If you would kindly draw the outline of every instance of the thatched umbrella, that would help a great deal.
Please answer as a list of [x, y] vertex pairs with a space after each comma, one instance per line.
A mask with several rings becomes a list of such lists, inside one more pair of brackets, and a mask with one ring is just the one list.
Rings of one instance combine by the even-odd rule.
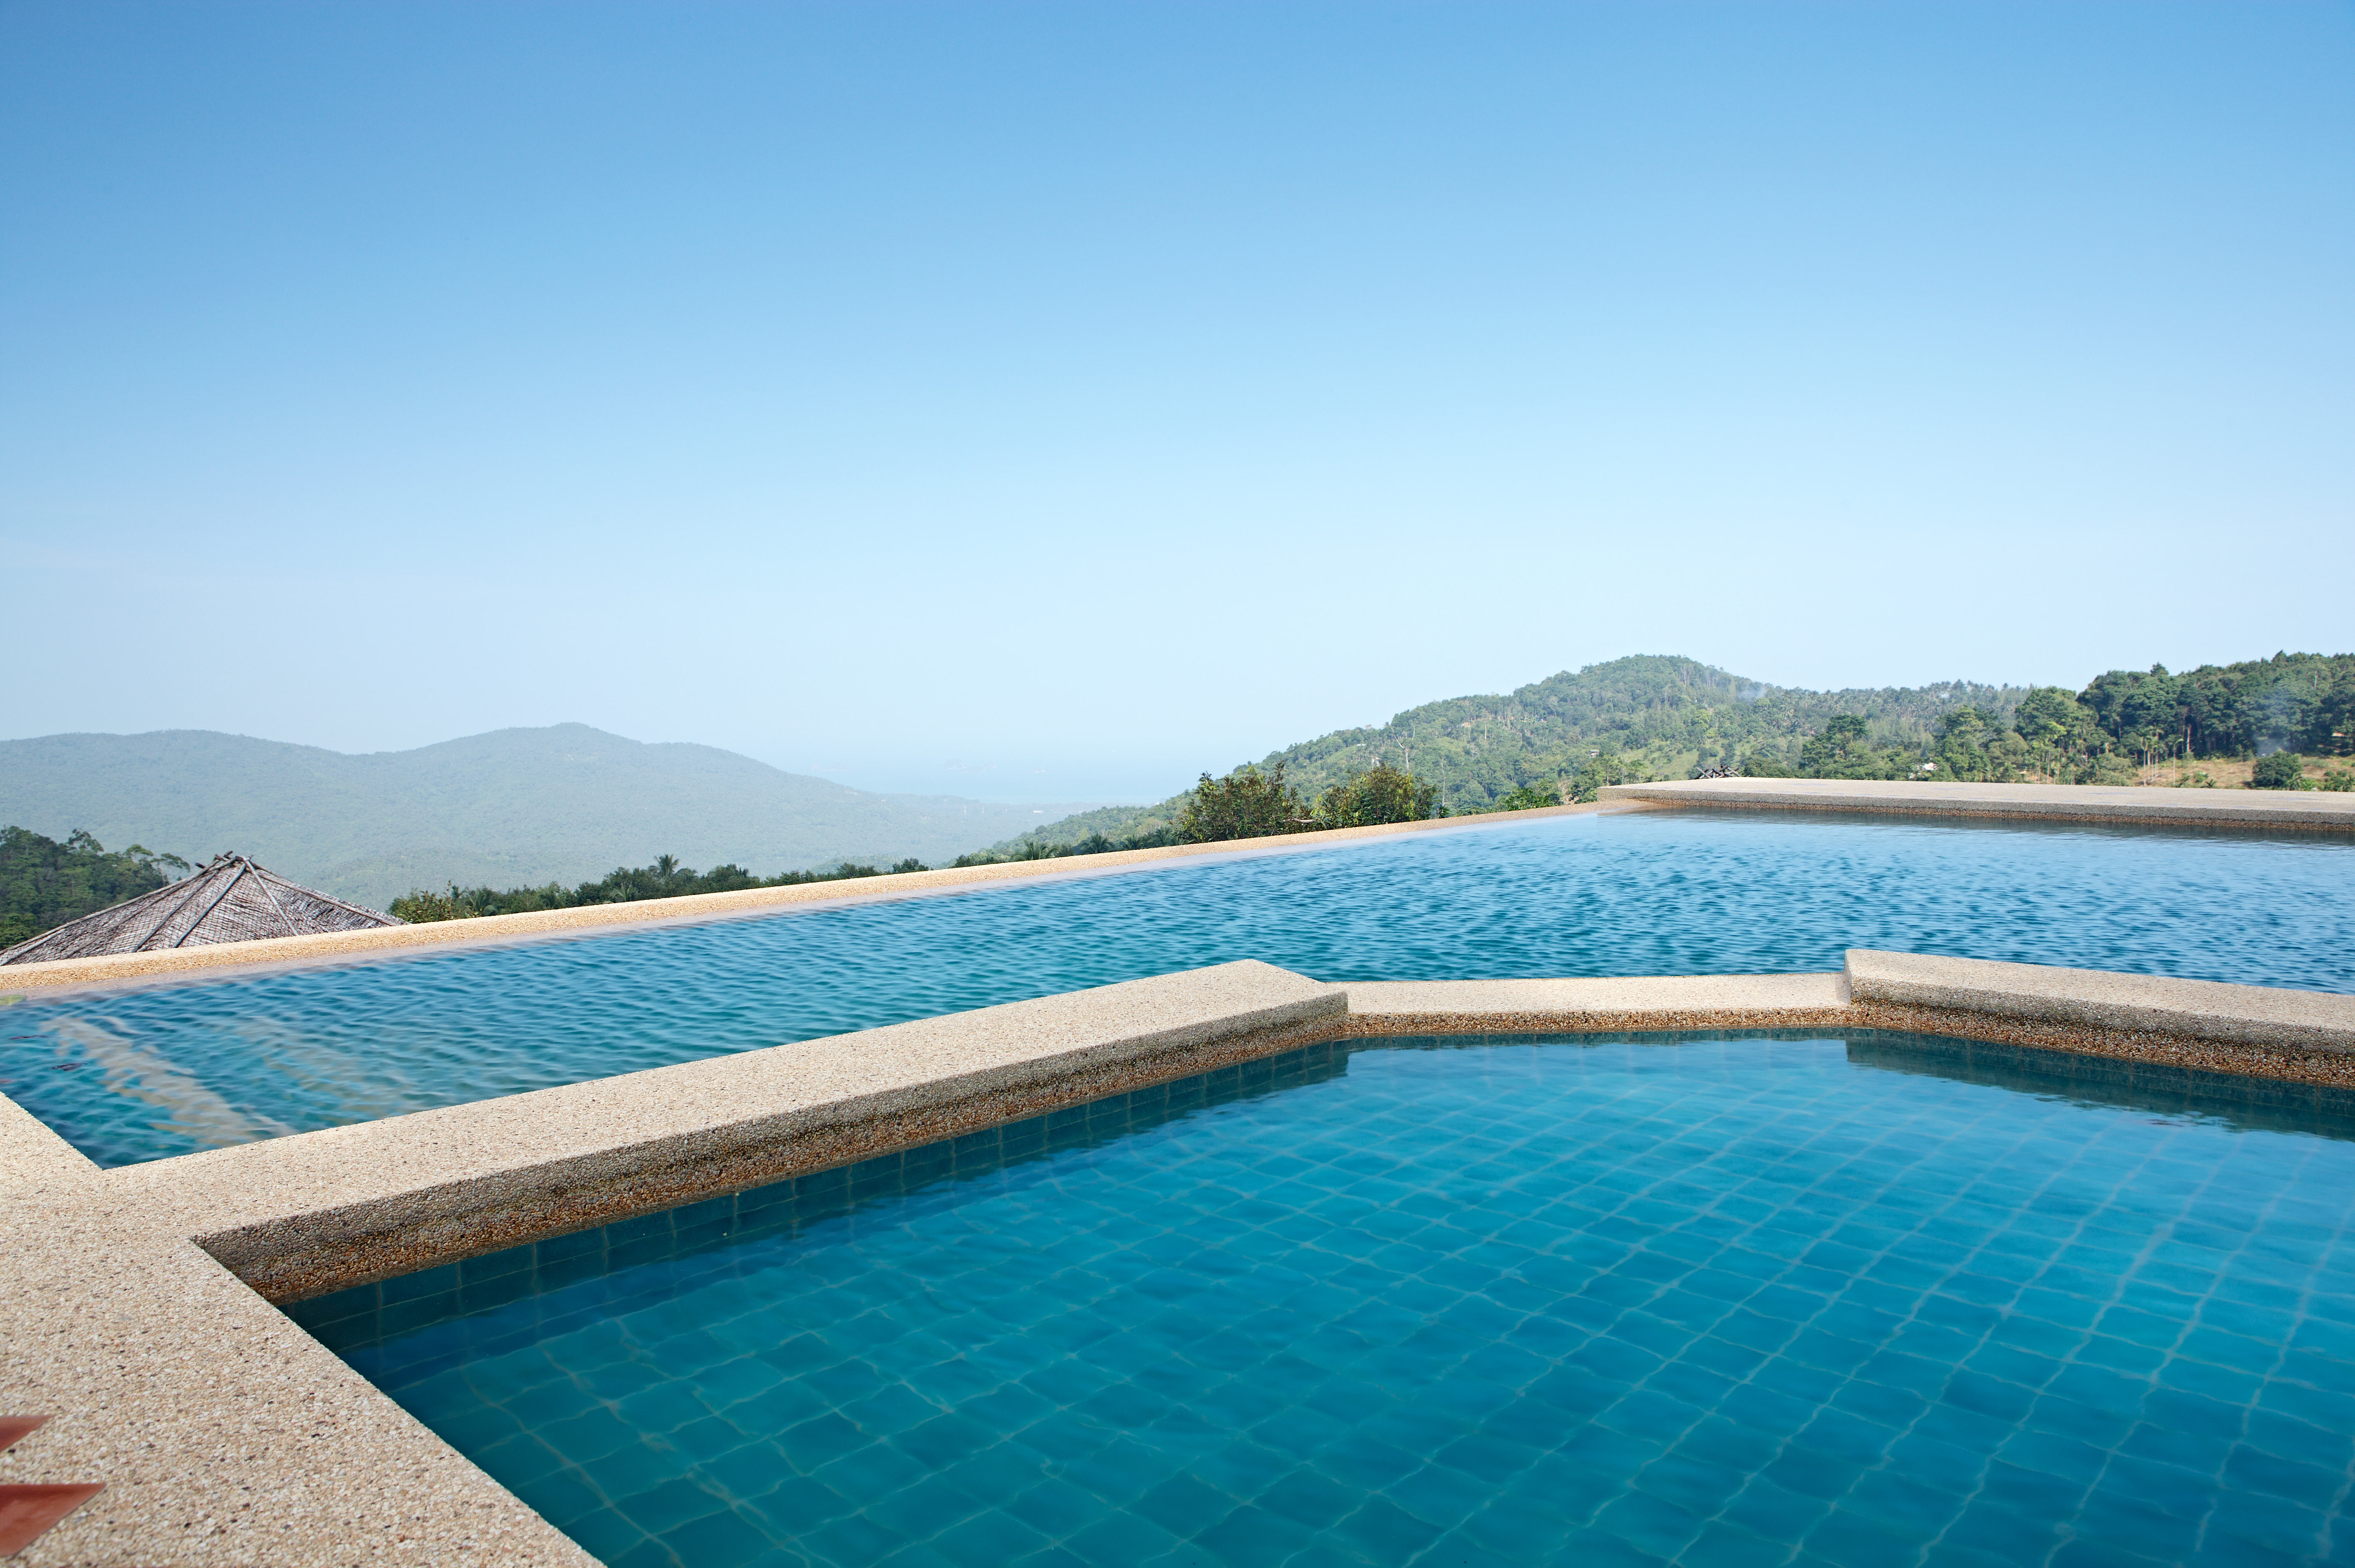
[[0, 965], [398, 925], [405, 922], [290, 882], [241, 856], [228, 853], [182, 880], [66, 923], [0, 953]]

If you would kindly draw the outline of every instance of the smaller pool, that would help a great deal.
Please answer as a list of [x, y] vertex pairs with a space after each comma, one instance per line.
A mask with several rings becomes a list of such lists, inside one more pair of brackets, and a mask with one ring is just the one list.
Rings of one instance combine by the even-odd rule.
[[292, 1316], [588, 1549], [613, 1565], [1444, 1563], [2232, 1564], [2344, 1562], [2355, 1549], [2355, 1104], [2334, 1093], [1903, 1036], [1861, 1033], [1354, 1042], [1318, 1047], [853, 1167], [296, 1306]]

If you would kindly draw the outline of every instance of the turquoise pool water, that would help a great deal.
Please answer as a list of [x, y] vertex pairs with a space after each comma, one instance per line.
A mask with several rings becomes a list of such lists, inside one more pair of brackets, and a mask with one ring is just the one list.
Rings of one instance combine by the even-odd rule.
[[1328, 1045], [842, 1170], [299, 1305], [292, 1314], [386, 1391], [609, 1564], [641, 1565], [1494, 1564], [2260, 1564], [2355, 1562], [2355, 1117], [2345, 1095], [1904, 1036], [1719, 1036]]
[[1636, 814], [1546, 820], [769, 916], [47, 1001], [0, 1008], [0, 1088], [101, 1163], [112, 1165], [486, 1097], [1239, 958], [1261, 958], [1326, 980], [1832, 971], [1849, 945], [2040, 962], [2339, 991], [2355, 987], [2355, 847], [2325, 839], [1831, 820], [1809, 815]]

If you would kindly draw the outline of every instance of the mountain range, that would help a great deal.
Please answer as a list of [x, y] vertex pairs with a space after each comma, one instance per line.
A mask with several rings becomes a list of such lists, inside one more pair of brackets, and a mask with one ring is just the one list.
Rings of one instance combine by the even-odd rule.
[[[1022, 836], [1056, 844], [1145, 832], [1173, 820], [1186, 795], [1150, 805], [999, 805], [951, 797], [865, 793], [704, 745], [641, 743], [573, 724], [502, 731], [406, 752], [357, 755], [205, 731], [63, 735], [0, 742], [0, 820], [55, 837], [85, 827], [112, 849], [135, 843], [197, 860], [232, 848], [295, 880], [376, 907], [413, 888], [576, 882], [668, 853], [698, 869], [732, 861], [760, 874], [911, 856], [934, 865], [985, 846], [1014, 850]], [[2001, 728], [2030, 688], [1957, 680], [1909, 687], [1818, 691], [1783, 687], [1674, 656], [1633, 656], [1557, 674], [1508, 692], [1452, 698], [1404, 710], [1382, 725], [1337, 730], [1267, 754], [1308, 797], [1379, 763], [1412, 769], [1456, 813], [1483, 810], [1519, 787], [1547, 788], [1593, 765], [1627, 779], [1683, 777], [1706, 767], [1790, 772], [1806, 740], [1838, 714], [1859, 715], [1876, 745], [1923, 744], [1959, 709], [1973, 708]], [[2355, 657], [2286, 655], [2171, 677], [2160, 669], [2099, 676], [2084, 694], [2105, 730], [2126, 743], [2139, 726], [2199, 740], [2200, 753], [2296, 747], [2344, 755], [2355, 709]]]
[[84, 828], [112, 850], [134, 844], [197, 862], [233, 849], [299, 882], [375, 909], [420, 886], [573, 883], [668, 853], [698, 869], [733, 861], [759, 873], [913, 857], [933, 864], [1086, 806], [995, 805], [954, 797], [868, 793], [785, 771], [719, 748], [682, 743], [646, 744], [577, 724], [504, 730], [408, 751], [357, 755], [206, 731], [166, 731], [133, 735], [81, 733], [0, 741], [0, 821], [58, 838]]

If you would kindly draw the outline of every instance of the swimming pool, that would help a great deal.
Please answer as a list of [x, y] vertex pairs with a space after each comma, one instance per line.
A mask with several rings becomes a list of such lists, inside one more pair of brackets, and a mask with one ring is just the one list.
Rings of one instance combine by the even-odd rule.
[[0, 1008], [0, 1088], [101, 1164], [114, 1165], [528, 1090], [1235, 959], [1260, 958], [1327, 981], [1828, 971], [1849, 946], [2058, 964], [2334, 991], [2355, 990], [2355, 848], [2324, 838], [2020, 825], [1950, 826], [1783, 814], [1646, 812], [1553, 818], [900, 900], [47, 1000]]
[[355, 1367], [609, 1564], [1321, 1563], [2243, 1563], [2344, 1561], [2355, 1541], [2355, 1104], [2346, 1093], [1862, 1031], [1840, 1038], [1722, 1036], [1330, 1044], [854, 1167], [290, 1307]]

